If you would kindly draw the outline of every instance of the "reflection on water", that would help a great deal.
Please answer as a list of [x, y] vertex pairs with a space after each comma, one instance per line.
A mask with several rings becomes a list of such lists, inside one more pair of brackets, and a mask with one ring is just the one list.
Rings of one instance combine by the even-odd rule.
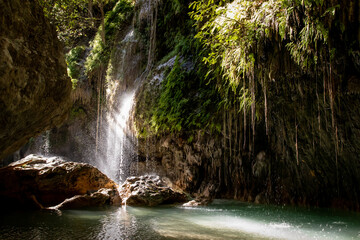
[[256, 205], [224, 200], [217, 200], [212, 204], [206, 207], [188, 208], [176, 206], [167, 206], [152, 208], [131, 207], [123, 208], [113, 208], [82, 210], [70, 210], [59, 213], [51, 212], [15, 212], [1, 214], [0, 221], [0, 239], [142, 239], [263, 239], [351, 239], [360, 240], [360, 215], [356, 213], [349, 213], [330, 210], [310, 210], [298, 208]]

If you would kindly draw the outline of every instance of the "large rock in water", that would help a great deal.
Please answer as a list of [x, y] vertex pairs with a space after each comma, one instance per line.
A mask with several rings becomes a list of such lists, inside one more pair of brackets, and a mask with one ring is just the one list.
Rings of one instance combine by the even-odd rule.
[[140, 206], [155, 206], [161, 204], [166, 204], [186, 202], [188, 199], [185, 193], [176, 191], [167, 185], [159, 176], [153, 175], [144, 175], [146, 176], [134, 177], [129, 177], [123, 184], [120, 189], [120, 195], [122, 199], [122, 203], [125, 205]]
[[118, 190], [113, 188], [114, 189], [102, 188], [95, 192], [89, 194], [77, 195], [73, 197], [69, 198], [65, 200], [61, 203], [55, 206], [50, 208], [51, 209], [63, 210], [68, 209], [77, 209], [87, 207], [94, 207], [108, 205], [121, 205], [121, 199], [120, 199]]
[[0, 124], [0, 159], [14, 152], [27, 142], [29, 138], [39, 134], [45, 130], [61, 124], [66, 118], [70, 105], [71, 81], [67, 76], [66, 65], [61, 44], [58, 40], [55, 30], [44, 16], [43, 11], [36, 0], [0, 0]]
[[94, 167], [88, 164], [83, 163], [67, 162], [57, 157], [47, 158], [41, 157], [34, 155], [30, 155], [25, 158], [0, 169], [0, 199], [1, 207], [6, 207], [10, 205], [20, 207], [48, 207], [58, 205], [58, 208], [78, 208], [84, 206], [97, 206], [107, 204], [111, 205], [121, 203], [117, 189], [119, 187], [104, 174]]

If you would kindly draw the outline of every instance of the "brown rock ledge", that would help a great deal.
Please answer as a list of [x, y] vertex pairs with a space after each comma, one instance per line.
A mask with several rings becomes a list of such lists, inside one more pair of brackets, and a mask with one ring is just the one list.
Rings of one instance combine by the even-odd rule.
[[[57, 157], [46, 158], [34, 155], [30, 155], [25, 158], [0, 169], [0, 202], [2, 207], [14, 206], [18, 208], [45, 208], [63, 203], [62, 208], [77, 208], [82, 206], [93, 206], [117, 204], [121, 202], [119, 196], [117, 184], [110, 179], [104, 174], [94, 167], [88, 164], [83, 163], [67, 162]], [[64, 201], [75, 196], [77, 196], [70, 204], [70, 200]]]

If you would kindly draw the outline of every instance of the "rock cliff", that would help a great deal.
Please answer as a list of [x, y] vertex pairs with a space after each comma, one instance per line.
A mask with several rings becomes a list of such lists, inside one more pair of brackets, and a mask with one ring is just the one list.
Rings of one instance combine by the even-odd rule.
[[66, 64], [64, 59], [62, 46], [58, 40], [55, 30], [44, 16], [42, 9], [36, 1], [25, 0], [0, 0], [0, 7], [0, 120], [0, 159], [12, 153], [22, 146], [32, 137], [39, 134], [45, 130], [60, 124], [65, 120], [71, 103], [70, 101], [71, 83], [66, 73]]
[[[122, 44], [135, 41], [133, 36], [140, 37], [139, 42], [145, 47], [123, 52], [132, 59], [136, 59], [135, 53], [149, 54], [148, 64], [140, 64], [139, 69], [145, 70], [139, 77], [142, 82], [136, 95], [132, 126], [136, 130], [138, 139], [131, 139], [139, 145], [138, 155], [131, 164], [130, 172], [135, 175], [146, 174], [156, 174], [167, 177], [178, 187], [200, 197], [216, 197], [240, 199], [245, 201], [340, 207], [359, 210], [360, 180], [358, 154], [360, 150], [360, 111], [355, 106], [360, 105], [359, 90], [359, 74], [360, 66], [358, 45], [351, 46], [344, 43], [358, 43], [359, 39], [352, 29], [357, 30], [358, 21], [347, 25], [352, 27], [343, 32], [335, 24], [330, 35], [331, 39], [329, 43], [337, 53], [334, 60], [327, 48], [323, 48], [321, 64], [315, 68], [303, 69], [293, 58], [286, 45], [278, 35], [259, 43], [256, 56], [257, 63], [253, 78], [245, 80], [244, 87], [253, 86], [240, 94], [241, 84], [234, 93], [231, 89], [217, 91], [226, 81], [220, 81], [221, 74], [216, 72], [211, 80], [205, 78], [210, 71], [204, 71], [203, 59], [193, 38], [193, 23], [188, 18], [188, 0], [181, 4], [174, 1], [160, 1], [154, 13], [134, 24], [134, 31], [121, 28], [118, 37], [127, 32], [132, 34], [114, 40], [111, 56], [121, 56], [124, 49]], [[114, 75], [125, 76], [130, 67], [121, 63], [130, 62], [132, 67], [138, 66], [131, 61], [120, 61], [114, 57], [116, 65], [108, 64]], [[76, 159], [70, 139], [80, 136], [78, 128], [74, 127], [77, 136], [67, 138], [63, 145], [69, 147], [60, 154]], [[357, 9], [341, 6], [341, 16], [357, 16]], [[113, 85], [122, 90], [127, 88], [130, 82], [114, 77]], [[98, 122], [107, 125], [101, 121], [104, 112], [111, 113], [111, 101], [107, 101], [103, 114], [98, 104]], [[79, 149], [97, 149], [95, 136], [92, 145], [79, 140]], [[148, 16], [145, 10], [140, 5], [135, 6], [135, 15]], [[61, 147], [58, 141], [54, 141], [54, 152]], [[78, 117], [79, 122], [89, 121], [89, 117]], [[55, 140], [59, 138], [60, 132], [53, 131]], [[106, 140], [106, 134], [100, 134], [100, 139]], [[90, 128], [94, 136], [96, 127]], [[120, 93], [113, 90], [113, 97]], [[85, 157], [81, 157], [85, 162], [90, 160]], [[103, 78], [99, 84], [107, 82]], [[95, 90], [97, 82], [93, 81]]]
[[[202, 72], [202, 62], [210, 59], [197, 59], [196, 49], [186, 48], [179, 52], [178, 61], [158, 80], [156, 70], [137, 95], [134, 119], [138, 133], [140, 161], [137, 168], [141, 170], [140, 174], [155, 173], [169, 177], [172, 182], [186, 191], [200, 195], [239, 199], [251, 202], [267, 202], [345, 208], [359, 210], [360, 182], [359, 174], [360, 166], [358, 162], [360, 118], [358, 107], [353, 108], [359, 104], [358, 87], [360, 77], [358, 20], [352, 16], [358, 16], [357, 3], [351, 6], [345, 1], [337, 1], [339, 9], [329, 27], [329, 39], [317, 53], [319, 58], [317, 64], [304, 68], [304, 58], [301, 63], [296, 61], [288, 43], [289, 39], [282, 41], [280, 36], [274, 34], [263, 40], [259, 34], [249, 51], [253, 53], [254, 67], [248, 76], [239, 77], [240, 85], [225, 87], [228, 75], [235, 74], [229, 72], [223, 75], [216, 71], [226, 71], [234, 64], [235, 68], [242, 68], [240, 63], [221, 62], [222, 68], [209, 67], [210, 71]], [[209, 87], [219, 89], [218, 94], [209, 94]], [[193, 71], [181, 59], [194, 63]], [[162, 46], [164, 42], [159, 41], [158, 49], [167, 50]], [[200, 84], [208, 76], [207, 86]], [[343, 20], [343, 28], [335, 27]], [[298, 10], [304, 15], [303, 4]], [[249, 33], [256, 32], [252, 28]]]

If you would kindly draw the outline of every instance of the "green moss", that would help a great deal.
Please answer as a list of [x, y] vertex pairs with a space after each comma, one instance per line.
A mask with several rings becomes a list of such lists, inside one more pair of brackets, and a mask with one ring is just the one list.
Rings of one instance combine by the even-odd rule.
[[86, 115], [86, 111], [83, 107], [75, 106], [71, 109], [70, 115], [70, 119], [80, 118], [81, 117], [85, 117]]
[[172, 39], [172, 43], [175, 43], [173, 50], [171, 51], [160, 60], [159, 63], [162, 64], [166, 62], [172, 58], [179, 55], [182, 56], [186, 55], [184, 56], [190, 55], [192, 48], [193, 43], [193, 39], [192, 36], [185, 36], [180, 33], [178, 33], [174, 36], [176, 37]]
[[170, 53], [173, 55], [168, 57], [170, 58], [176, 55], [180, 55], [183, 56], [188, 54], [191, 48], [191, 44], [193, 39], [193, 21], [189, 18], [188, 11], [188, 5], [189, 1], [185, 0], [178, 0], [174, 1], [164, 1], [160, 6], [158, 11], [157, 28], [157, 58], [161, 59]]
[[101, 64], [106, 65], [108, 64], [110, 58], [111, 48], [113, 46], [116, 35], [118, 31], [126, 27], [130, 20], [132, 15], [133, 5], [132, 1], [126, 0], [119, 0], [115, 6], [112, 10], [106, 13], [105, 22], [105, 40], [106, 44], [104, 44], [101, 38], [101, 33], [102, 29], [100, 27], [94, 39], [91, 43], [92, 50], [87, 58], [85, 63], [86, 71], [89, 75], [91, 73], [101, 66]]
[[67, 71], [70, 78], [71, 78], [72, 84], [73, 89], [75, 89], [77, 85], [78, 81], [79, 76], [80, 78], [81, 71], [81, 67], [80, 63], [82, 59], [84, 56], [85, 50], [85, 46], [77, 46], [69, 51], [66, 55]]
[[[177, 56], [176, 63], [165, 74], [165, 78], [160, 86], [151, 86], [151, 84], [147, 84], [142, 91], [136, 109], [137, 113], [137, 124], [139, 135], [144, 137], [156, 134], [177, 133], [181, 133], [194, 131], [198, 129], [211, 129], [211, 131], [217, 131], [216, 114], [212, 114], [218, 110], [217, 106], [219, 102], [219, 95], [214, 82], [209, 83], [204, 77], [207, 71], [207, 69], [202, 62], [202, 50], [197, 40], [194, 39], [194, 33], [193, 23], [188, 14], [188, 5], [190, 1], [184, 0], [177, 0], [175, 1], [166, 1], [159, 5], [157, 23], [157, 53], [158, 65], [168, 62], [172, 58]], [[138, 26], [138, 31], [146, 31], [146, 26]]]
[[[154, 86], [147, 84], [141, 92], [136, 110], [138, 131], [140, 137], [144, 137], [161, 134], [170, 133], [182, 134], [182, 133], [195, 131], [199, 129], [207, 129], [211, 131], [216, 131], [220, 128], [215, 119], [217, 108], [213, 108], [219, 103], [219, 95], [214, 85], [208, 84], [201, 79], [202, 74], [193, 70], [190, 71], [184, 67], [185, 62], [178, 57], [174, 65], [166, 74], [166, 78], [163, 81], [160, 86]], [[188, 61], [186, 64], [190, 64]]]
[[109, 52], [101, 40], [101, 36], [98, 32], [91, 44], [92, 49], [88, 57], [87, 57], [85, 65], [86, 71], [89, 74], [99, 67], [100, 67], [101, 63], [103, 63], [107, 64], [107, 63], [109, 59]]

